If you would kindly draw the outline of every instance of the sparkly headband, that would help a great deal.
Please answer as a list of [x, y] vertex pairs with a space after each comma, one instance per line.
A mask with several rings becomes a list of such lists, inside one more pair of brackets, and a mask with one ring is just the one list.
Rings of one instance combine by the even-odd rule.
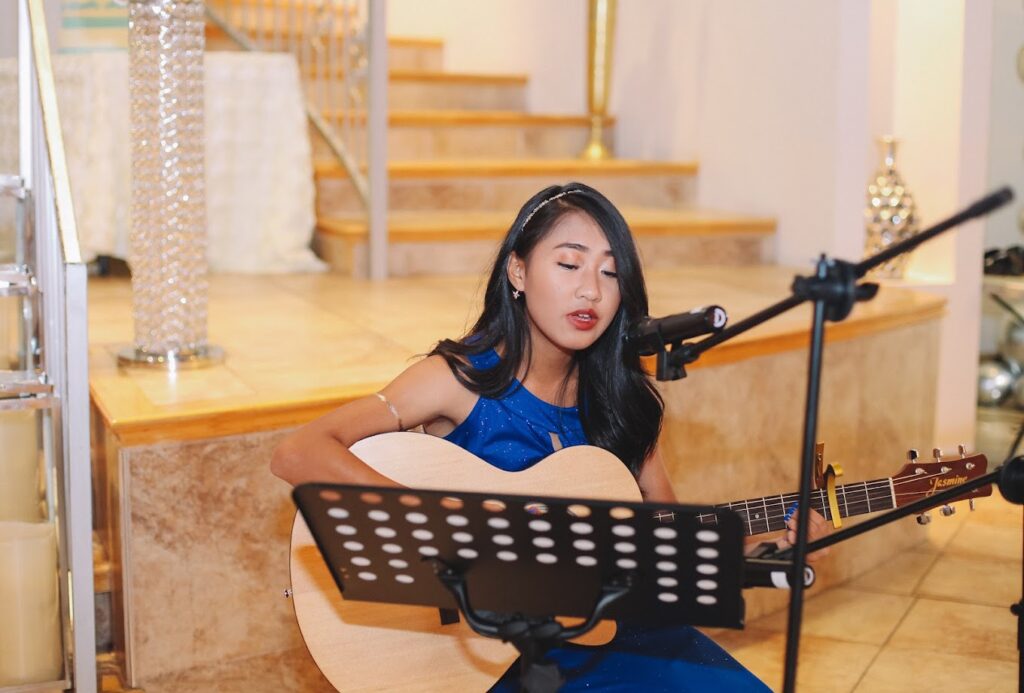
[[583, 193], [583, 190], [575, 189], [570, 189], [557, 194], [540, 202], [530, 213], [523, 222], [520, 228], [523, 229], [537, 212], [546, 205], [551, 202], [567, 195], [577, 193]]

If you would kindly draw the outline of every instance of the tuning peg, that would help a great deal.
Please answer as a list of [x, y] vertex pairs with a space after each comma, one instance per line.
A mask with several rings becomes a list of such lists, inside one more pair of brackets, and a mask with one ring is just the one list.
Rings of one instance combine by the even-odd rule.
[[923, 525], [928, 525], [931, 521], [931, 517], [927, 512], [923, 512], [917, 516], [916, 520], [917, 520], [918, 524]]
[[906, 455], [908, 462], [912, 463], [916, 461], [919, 455], [918, 450], [916, 449], [909, 449]]
[[935, 462], [940, 462], [943, 454], [941, 448], [935, 447], [932, 452]]
[[952, 515], [956, 513], [956, 509], [953, 505], [946, 504], [941, 507], [940, 511], [942, 515], [947, 517]]
[[962, 444], [958, 444], [958, 451], [961, 458], [965, 458], [967, 453], [966, 445]]
[[968, 498], [969, 509], [971, 512], [975, 511], [975, 503], [974, 498], [970, 498], [969, 500]]

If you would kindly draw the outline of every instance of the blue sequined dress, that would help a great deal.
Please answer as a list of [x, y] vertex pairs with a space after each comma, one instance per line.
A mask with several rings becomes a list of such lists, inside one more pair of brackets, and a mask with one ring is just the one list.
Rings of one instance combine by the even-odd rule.
[[[644, 628], [620, 625], [612, 642], [598, 648], [569, 644], [549, 651], [548, 657], [557, 663], [567, 681], [562, 691], [663, 691], [677, 693], [688, 691], [769, 691], [768, 687], [711, 640], [691, 626]], [[515, 380], [498, 400], [480, 397], [468, 417], [447, 435], [447, 439], [493, 465], [508, 471], [523, 471], [555, 451], [554, 438], [564, 447], [588, 444], [576, 407], [557, 407], [536, 397]], [[517, 661], [490, 690], [514, 692], [519, 690]], [[469, 358], [477, 369], [491, 368], [500, 361], [497, 353], [492, 350]]]

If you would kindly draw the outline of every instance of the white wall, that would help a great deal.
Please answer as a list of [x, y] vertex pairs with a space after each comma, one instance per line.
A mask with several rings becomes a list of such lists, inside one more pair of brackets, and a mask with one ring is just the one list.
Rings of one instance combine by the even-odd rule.
[[532, 111], [581, 114], [586, 112], [586, 67], [587, 3], [582, 0], [551, 2], [543, 0], [412, 0], [388, 0], [388, 28], [390, 36], [419, 36], [445, 39], [444, 65], [447, 71], [524, 73], [529, 75], [528, 102]]
[[1024, 109], [1024, 82], [1017, 72], [1017, 54], [1024, 46], [1024, 4], [1018, 0], [995, 0], [994, 5], [990, 135], [988, 176], [990, 186], [1011, 185], [1017, 192], [1016, 202], [991, 216], [986, 224], [985, 247], [1004, 247], [1024, 244], [1024, 227], [1018, 225], [1018, 218], [1024, 219], [1024, 202]]
[[664, 160], [695, 160], [698, 155], [698, 102], [706, 35], [705, 28], [709, 13], [710, 0], [646, 0], [642, 3], [620, 3], [612, 78], [610, 112], [618, 118], [615, 130], [616, 153], [619, 157]]
[[870, 170], [867, 117], [869, 78], [868, 61], [869, 5], [855, 0], [822, 3], [816, 0], [791, 0], [785, 3], [758, 3], [729, 0], [708, 5], [702, 28], [704, 49], [698, 93], [697, 153], [700, 163], [699, 204], [708, 207], [775, 216], [779, 221], [775, 256], [780, 263], [806, 267], [820, 251], [856, 260], [863, 249], [862, 209], [863, 188]]
[[[893, 84], [893, 131], [902, 140], [897, 161], [899, 169], [917, 201], [919, 222], [925, 227], [947, 216], [958, 206], [959, 142], [961, 115], [961, 87], [963, 80], [963, 60], [964, 0], [901, 0], [897, 5], [896, 48], [894, 58], [895, 77]], [[909, 278], [927, 282], [947, 283], [954, 278], [954, 236], [948, 234], [915, 250], [906, 272]]]

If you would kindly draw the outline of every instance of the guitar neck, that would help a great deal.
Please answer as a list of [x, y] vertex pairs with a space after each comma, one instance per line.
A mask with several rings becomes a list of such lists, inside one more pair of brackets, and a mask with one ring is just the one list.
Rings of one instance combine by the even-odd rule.
[[[737, 501], [716, 505], [715, 507], [736, 512], [741, 518], [746, 536], [784, 530], [786, 512], [798, 499], [797, 492]], [[892, 477], [846, 484], [835, 487], [840, 518], [896, 508], [895, 488]], [[811, 507], [824, 516], [826, 520], [831, 520], [832, 512], [824, 489], [813, 489], [811, 493]], [[718, 521], [716, 515], [707, 514], [698, 516], [702, 524], [715, 525]]]

